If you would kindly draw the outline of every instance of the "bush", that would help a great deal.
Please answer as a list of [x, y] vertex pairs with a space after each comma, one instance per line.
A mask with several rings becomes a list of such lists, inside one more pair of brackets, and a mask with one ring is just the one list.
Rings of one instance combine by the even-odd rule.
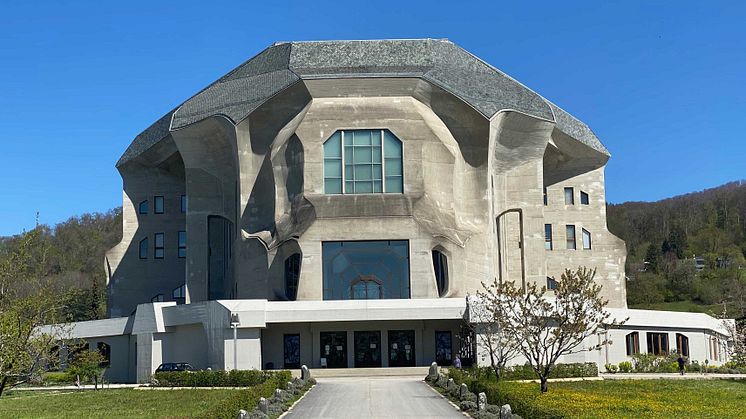
[[57, 371], [59, 372], [48, 372], [43, 374], [42, 378], [44, 385], [54, 385], [58, 384], [69, 385], [75, 381], [75, 377], [68, 372]]
[[623, 373], [628, 373], [632, 371], [633, 367], [631, 362], [627, 361], [621, 361], [618, 366], [618, 370]]
[[228, 372], [224, 371], [189, 371], [167, 372], [159, 372], [154, 374], [155, 382], [157, 386], [164, 387], [252, 387], [266, 382], [271, 379], [275, 379], [279, 382], [283, 384], [291, 379], [291, 373], [287, 371], [233, 370]]
[[613, 364], [607, 363], [606, 365], [605, 363], [605, 368], [608, 373], [615, 373], [618, 371], [618, 367], [617, 366]]
[[[552, 370], [549, 378], [567, 378], [594, 377], [598, 376], [598, 366], [594, 363], [570, 363], [568, 364], [556, 364]], [[465, 369], [460, 369], [450, 368], [448, 372], [448, 378], [453, 378], [456, 383], [471, 381], [476, 380], [495, 380], [494, 371], [489, 367], [472, 367]], [[533, 380], [538, 378], [532, 367], [528, 364], [524, 364], [505, 368], [501, 376], [501, 380]]]

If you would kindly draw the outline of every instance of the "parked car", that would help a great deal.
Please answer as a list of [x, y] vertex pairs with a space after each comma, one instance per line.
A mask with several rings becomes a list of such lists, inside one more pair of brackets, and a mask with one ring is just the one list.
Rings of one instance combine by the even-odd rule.
[[189, 363], [185, 363], [181, 362], [182, 363], [164, 363], [159, 365], [155, 372], [161, 372], [182, 371], [195, 371], [196, 369], [192, 367]]

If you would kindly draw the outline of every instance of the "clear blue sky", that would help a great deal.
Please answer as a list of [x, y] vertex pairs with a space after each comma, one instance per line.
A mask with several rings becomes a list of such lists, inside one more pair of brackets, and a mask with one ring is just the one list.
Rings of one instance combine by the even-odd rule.
[[121, 180], [113, 165], [135, 136], [164, 113], [273, 42], [283, 40], [411, 38], [447, 38], [494, 65], [589, 124], [613, 154], [606, 173], [607, 198], [611, 202], [658, 199], [746, 178], [746, 144], [742, 126], [746, 119], [746, 3], [687, 1], [552, 2], [486, 1], [481, 3], [448, 1], [302, 2], [152, 2], [129, 1], [113, 2], [6, 2], [0, 15], [0, 235], [11, 235], [33, 226], [36, 211], [43, 223], [55, 223], [84, 212], [103, 211], [121, 204]]

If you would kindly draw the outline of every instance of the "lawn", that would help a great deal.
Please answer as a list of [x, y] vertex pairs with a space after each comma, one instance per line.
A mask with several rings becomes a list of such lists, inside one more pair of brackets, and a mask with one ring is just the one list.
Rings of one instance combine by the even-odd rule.
[[[643, 304], [630, 305], [630, 308], [636, 309], [659, 310], [667, 311], [690, 312], [713, 314], [719, 315], [722, 314], [724, 308], [722, 304], [704, 305], [687, 300], [688, 301], [679, 301]], [[727, 309], [727, 313], [736, 313], [735, 306], [728, 305]]]
[[491, 403], [499, 404], [509, 398], [514, 406], [514, 411], [524, 417], [541, 418], [565, 417], [570, 418], [659, 418], [667, 417], [712, 418], [746, 418], [746, 382], [730, 380], [618, 380], [551, 383], [547, 394], [539, 394], [538, 384], [530, 383], [507, 382], [500, 384], [501, 390], [490, 392], [489, 397]]
[[57, 392], [16, 391], [2, 396], [0, 400], [0, 418], [101, 418], [105, 417], [132, 418], [192, 417], [203, 415], [209, 410], [227, 398], [237, 394], [240, 390], [189, 389], [167, 390], [149, 390], [118, 389], [114, 390]]

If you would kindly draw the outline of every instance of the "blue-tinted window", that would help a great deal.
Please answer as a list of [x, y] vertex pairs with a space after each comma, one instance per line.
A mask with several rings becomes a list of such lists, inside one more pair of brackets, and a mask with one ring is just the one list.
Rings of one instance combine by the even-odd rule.
[[154, 248], [154, 258], [157, 259], [163, 259], [164, 257], [164, 233], [156, 233], [154, 236], [155, 241]]
[[187, 244], [187, 238], [186, 231], [179, 231], [178, 234], [178, 257], [181, 258], [185, 258], [186, 256]]
[[369, 299], [391, 299], [410, 298], [409, 259], [409, 252], [408, 241], [368, 241], [324, 242], [322, 246], [324, 300]]
[[335, 132], [324, 144], [324, 193], [329, 194], [401, 193], [403, 188], [402, 142], [387, 130], [346, 130]]
[[182, 213], [186, 213], [187, 211], [187, 196], [185, 195], [181, 195], [180, 204], [180, 208]]
[[141, 202], [140, 203], [138, 209], [139, 214], [147, 214], [149, 209], [148, 206], [148, 202], [149, 201], [145, 200]]
[[154, 213], [157, 214], [163, 214], [164, 212], [164, 197], [162, 196], [155, 196], [154, 199]]
[[142, 259], [147, 259], [148, 257], [148, 238], [143, 238], [139, 243], [139, 258]]
[[448, 273], [447, 256], [443, 253], [437, 250], [432, 250], [432, 257], [435, 275], [436, 283], [438, 291], [439, 296], [443, 297], [447, 294], [448, 288]]
[[297, 294], [299, 279], [301, 259], [301, 255], [297, 253], [288, 257], [285, 261], [285, 288], [286, 298], [291, 301], [295, 301], [297, 298]]

